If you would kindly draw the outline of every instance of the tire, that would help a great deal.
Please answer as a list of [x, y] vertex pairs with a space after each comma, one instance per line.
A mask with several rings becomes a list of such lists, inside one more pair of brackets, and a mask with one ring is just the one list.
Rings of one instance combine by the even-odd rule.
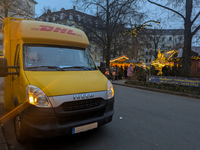
[[21, 120], [21, 118], [18, 114], [14, 119], [14, 126], [16, 138], [19, 143], [23, 143], [28, 141], [29, 137], [27, 133], [26, 134], [24, 126]]

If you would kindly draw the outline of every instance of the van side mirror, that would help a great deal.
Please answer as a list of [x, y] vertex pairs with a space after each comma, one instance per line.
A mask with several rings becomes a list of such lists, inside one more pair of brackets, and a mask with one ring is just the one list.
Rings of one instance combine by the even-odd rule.
[[0, 77], [5, 77], [9, 75], [19, 75], [19, 72], [15, 71], [17, 72], [8, 72], [8, 68], [13, 69], [19, 69], [19, 66], [7, 66], [7, 59], [5, 58], [0, 58]]
[[7, 61], [7, 59], [5, 58], [0, 58], [0, 77], [6, 77], [8, 74]]

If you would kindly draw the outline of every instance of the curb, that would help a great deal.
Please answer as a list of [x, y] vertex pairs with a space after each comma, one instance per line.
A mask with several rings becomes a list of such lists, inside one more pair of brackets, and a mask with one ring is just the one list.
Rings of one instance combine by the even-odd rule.
[[[3, 125], [0, 125], [0, 150], [9, 150], [7, 141], [6, 140], [5, 135], [3, 131]], [[3, 104], [5, 102], [1, 101], [0, 100], [0, 104]], [[0, 118], [1, 118], [1, 117], [0, 116]]]
[[150, 88], [141, 86], [134, 85], [124, 84], [126, 83], [122, 84], [112, 82], [112, 84], [123, 86], [129, 87], [142, 89], [145, 90], [153, 91], [165, 93], [170, 94], [182, 96], [194, 98], [196, 98], [200, 99], [200, 95], [196, 95], [192, 94], [179, 92], [175, 92], [164, 90], [162, 90], [154, 88]]
[[9, 150], [8, 145], [3, 132], [3, 126], [0, 126], [0, 150]]

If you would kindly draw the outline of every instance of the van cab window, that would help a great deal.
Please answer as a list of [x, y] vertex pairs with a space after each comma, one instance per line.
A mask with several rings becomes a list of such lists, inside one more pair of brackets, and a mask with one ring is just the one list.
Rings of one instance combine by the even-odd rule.
[[70, 70], [74, 71], [81, 70], [95, 70], [97, 69], [89, 53], [86, 49], [76, 48], [63, 47], [44, 45], [25, 45], [23, 46], [24, 60], [24, 69], [27, 70], [36, 70], [53, 71], [51, 70], [60, 71], [66, 71]]

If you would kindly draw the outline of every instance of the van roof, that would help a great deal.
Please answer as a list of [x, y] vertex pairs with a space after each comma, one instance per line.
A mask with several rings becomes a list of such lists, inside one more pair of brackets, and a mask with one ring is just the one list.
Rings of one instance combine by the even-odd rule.
[[89, 44], [88, 38], [87, 37], [83, 31], [78, 29], [63, 25], [51, 23], [44, 22], [40, 21], [30, 20], [25, 20], [14, 18], [10, 18], [15, 22], [19, 22], [18, 32], [17, 37], [18, 38], [22, 39], [24, 42], [25, 43], [29, 43], [46, 44], [59, 45], [70, 46], [86, 48]]

